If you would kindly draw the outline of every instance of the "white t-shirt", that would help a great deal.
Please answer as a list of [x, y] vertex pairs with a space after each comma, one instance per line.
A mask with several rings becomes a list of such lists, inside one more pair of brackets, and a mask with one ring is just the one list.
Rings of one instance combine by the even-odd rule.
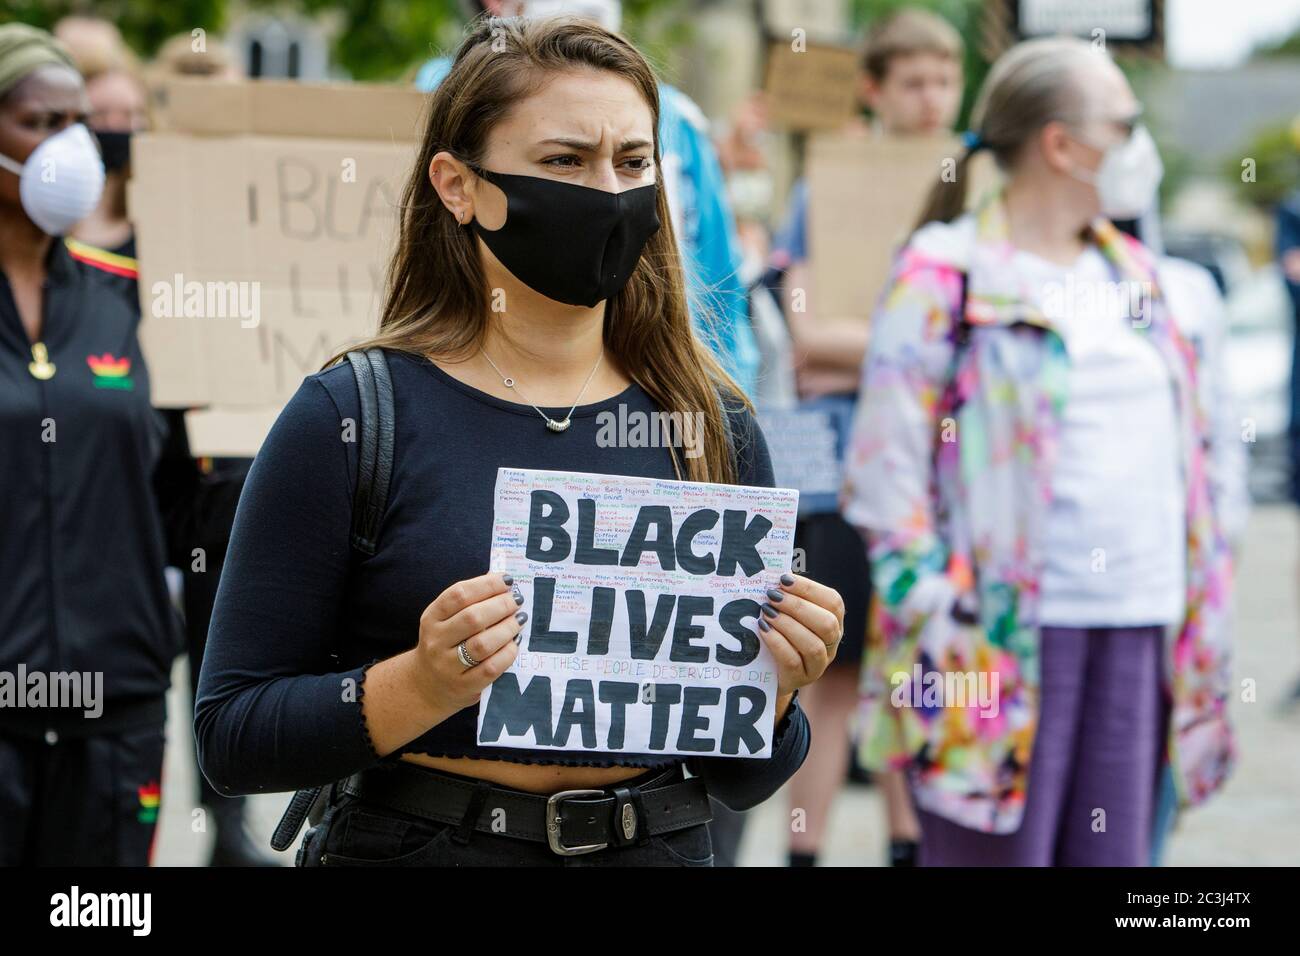
[[1085, 627], [1166, 625], [1177, 622], [1185, 611], [1186, 525], [1175, 388], [1165, 364], [1142, 330], [1134, 327], [1139, 301], [1095, 247], [1089, 247], [1073, 266], [1060, 266], [1023, 251], [1016, 253], [1016, 265], [1028, 279], [1037, 305], [1061, 332], [1070, 360], [1068, 389], [1044, 539], [1046, 563], [1041, 583], [1040, 624]]

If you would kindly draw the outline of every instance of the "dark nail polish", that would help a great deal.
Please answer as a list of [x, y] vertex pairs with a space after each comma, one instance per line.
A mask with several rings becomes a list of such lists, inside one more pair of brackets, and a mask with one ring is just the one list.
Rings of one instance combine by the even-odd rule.
[[526, 622], [528, 618], [528, 613], [521, 611], [516, 613], [515, 617], [518, 623], [522, 625]]
[[522, 606], [524, 602], [524, 598], [522, 594], [516, 591], [514, 595], [514, 600], [517, 605]]
[[503, 574], [502, 579], [504, 584], [509, 587], [513, 584], [513, 577], [507, 574]]
[[515, 635], [514, 640], [515, 644], [520, 644], [522, 640], [522, 631], [521, 631]]
[[767, 618], [760, 617], [758, 621], [760, 629], [766, 632], [771, 630], [771, 626], [766, 619]]
[[773, 603], [778, 603], [783, 600], [783, 593], [775, 589], [770, 589], [766, 592], [768, 597]]
[[778, 612], [775, 608], [768, 604], [761, 605], [762, 612], [768, 616], [774, 618], [777, 616]]
[[780, 582], [786, 586], [792, 586], [795, 582], [794, 577], [788, 573], [783, 573], [780, 577]]

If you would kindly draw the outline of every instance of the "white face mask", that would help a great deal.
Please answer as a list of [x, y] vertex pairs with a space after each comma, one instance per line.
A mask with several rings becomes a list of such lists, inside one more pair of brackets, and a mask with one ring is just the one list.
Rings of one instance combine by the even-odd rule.
[[735, 170], [727, 176], [726, 182], [733, 213], [739, 218], [761, 219], [769, 210], [775, 190], [771, 173], [765, 170]]
[[617, 0], [528, 0], [524, 5], [524, 16], [540, 18], [561, 14], [568, 14], [592, 19], [611, 32], [618, 32], [621, 25], [621, 3]]
[[1154, 207], [1163, 173], [1163, 165], [1155, 143], [1146, 127], [1138, 125], [1127, 140], [1106, 150], [1101, 164], [1095, 172], [1077, 170], [1071, 173], [1075, 178], [1093, 185], [1097, 192], [1102, 214], [1111, 219], [1135, 219], [1148, 212]]
[[40, 143], [23, 165], [0, 153], [0, 166], [19, 176], [19, 192], [23, 208], [33, 223], [49, 236], [62, 236], [94, 210], [102, 194], [105, 176], [102, 160], [90, 133], [83, 124], [78, 123], [50, 136]]

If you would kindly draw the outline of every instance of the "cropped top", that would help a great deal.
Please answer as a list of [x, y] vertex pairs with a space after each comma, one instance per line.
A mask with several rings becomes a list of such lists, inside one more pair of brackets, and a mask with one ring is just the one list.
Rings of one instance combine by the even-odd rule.
[[[195, 708], [196, 742], [203, 771], [225, 793], [285, 790], [331, 782], [379, 760], [365, 730], [361, 706], [367, 667], [416, 645], [422, 610], [448, 586], [489, 570], [495, 480], [499, 466], [588, 472], [669, 479], [675, 476], [668, 448], [598, 440], [598, 429], [613, 416], [652, 414], [660, 409], [637, 384], [602, 402], [577, 407], [567, 432], [549, 432], [534, 407], [493, 397], [454, 378], [424, 357], [389, 351], [396, 421], [393, 475], [376, 553], [367, 557], [349, 545], [358, 442], [345, 440], [350, 423], [360, 421], [359, 397], [351, 368], [345, 363], [308, 377], [282, 412], [253, 464], [239, 504], [207, 642]], [[384, 759], [407, 753], [567, 765], [661, 767], [684, 761], [681, 756], [532, 750], [476, 745], [477, 705], [461, 710]], [[799, 767], [808, 746], [807, 721], [795, 700], [780, 723], [771, 758], [690, 757], [687, 766], [743, 790], [773, 791]], [[742, 485], [772, 486], [774, 474], [762, 434], [750, 413], [737, 409], [728, 412]], [[567, 409], [545, 409], [553, 417], [563, 417]]]

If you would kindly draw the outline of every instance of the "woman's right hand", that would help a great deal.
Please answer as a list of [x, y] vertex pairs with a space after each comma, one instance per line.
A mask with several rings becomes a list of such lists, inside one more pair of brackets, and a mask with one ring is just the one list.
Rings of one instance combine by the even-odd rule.
[[[517, 638], [528, 615], [519, 608], [523, 599], [513, 591], [510, 577], [494, 572], [455, 583], [442, 592], [421, 614], [417, 657], [424, 663], [420, 670], [426, 698], [439, 713], [453, 713], [475, 704], [484, 690], [515, 661], [519, 648]], [[465, 642], [469, 657], [479, 663], [467, 669], [456, 652], [460, 642]]]

